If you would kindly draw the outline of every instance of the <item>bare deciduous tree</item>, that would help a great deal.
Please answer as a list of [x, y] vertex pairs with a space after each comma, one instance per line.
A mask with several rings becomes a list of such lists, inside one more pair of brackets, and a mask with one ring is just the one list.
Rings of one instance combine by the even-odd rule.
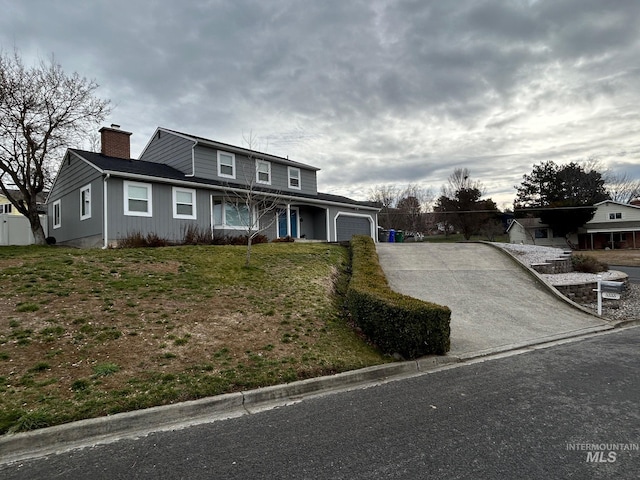
[[605, 182], [605, 188], [606, 188], [611, 200], [626, 204], [639, 197], [640, 197], [640, 180], [630, 178], [627, 173], [614, 174], [612, 171], [605, 171], [603, 175]]
[[[250, 266], [252, 249], [252, 242], [257, 235], [271, 227], [277, 221], [277, 210], [282, 204], [282, 194], [278, 191], [261, 188], [259, 180], [261, 175], [268, 173], [260, 169], [260, 156], [254, 153], [254, 148], [257, 144], [257, 140], [251, 132], [247, 136], [243, 136], [243, 140], [250, 152], [247, 156], [250, 161], [241, 173], [243, 182], [240, 188], [231, 189], [227, 194], [228, 204], [237, 216], [238, 221], [242, 224], [247, 236], [247, 245], [245, 266]], [[268, 175], [272, 175], [269, 170]]]
[[[73, 144], [81, 144], [80, 138], [94, 130], [110, 111], [110, 101], [95, 98], [96, 83], [74, 73], [68, 76], [52, 56], [48, 62], [42, 61], [32, 67], [25, 67], [18, 51], [14, 50], [13, 55], [0, 51], [0, 189], [19, 212], [28, 218], [36, 244], [44, 244], [46, 239], [37, 210], [37, 196], [51, 186], [57, 161], [62, 155], [62, 150]], [[20, 193], [19, 197], [11, 193], [16, 188]]]
[[490, 221], [491, 217], [499, 213], [496, 204], [490, 199], [481, 200], [484, 189], [481, 182], [471, 180], [469, 169], [456, 168], [448, 179], [448, 184], [442, 187], [442, 192], [434, 208], [438, 219], [444, 226], [446, 233], [451, 225], [463, 234], [465, 239], [469, 240], [473, 234], [479, 233], [483, 225]]
[[380, 225], [384, 228], [391, 228], [393, 224], [393, 211], [399, 199], [399, 188], [394, 185], [376, 185], [370, 189], [369, 197], [369, 201], [376, 203], [381, 209]]
[[434, 199], [431, 189], [422, 187], [417, 184], [410, 184], [405, 187], [394, 185], [377, 185], [370, 190], [369, 197], [369, 201], [377, 203], [381, 207], [380, 222], [380, 226], [387, 229], [392, 228], [413, 231], [418, 231], [422, 229], [423, 214], [428, 211]]
[[409, 184], [405, 189], [400, 191], [399, 195], [399, 199], [396, 206], [399, 224], [397, 227], [406, 231], [419, 232], [423, 230], [426, 225], [424, 221], [425, 214], [429, 209], [434, 199], [431, 189], [421, 187], [416, 184]]

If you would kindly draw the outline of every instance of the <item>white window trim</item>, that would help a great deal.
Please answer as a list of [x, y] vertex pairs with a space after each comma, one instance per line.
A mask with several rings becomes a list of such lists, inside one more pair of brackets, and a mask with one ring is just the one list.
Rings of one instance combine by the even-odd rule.
[[[293, 167], [288, 167], [288, 187], [292, 189], [300, 190], [301, 188], [301, 171], [299, 168]], [[291, 179], [297, 177], [292, 177], [292, 172], [297, 172], [297, 174], [298, 186], [292, 185]]]
[[[236, 202], [228, 200], [228, 199], [212, 197], [211, 204], [212, 207], [211, 212], [212, 217], [211, 222], [214, 228], [219, 228], [227, 230], [232, 230], [249, 231], [249, 225], [228, 225], [226, 222], [226, 210], [225, 205], [228, 204], [238, 203], [242, 203], [240, 200]], [[221, 202], [221, 209], [222, 223], [215, 223], [214, 212], [214, 208], [215, 202]], [[257, 228], [257, 217], [256, 212], [254, 207], [250, 213], [253, 225], [251, 226], [252, 230]]]
[[[221, 151], [217, 151], [217, 172], [219, 177], [236, 179], [236, 167], [235, 154], [227, 152]], [[222, 173], [221, 168], [221, 155], [231, 156], [232, 162], [231, 166], [233, 173], [230, 175]]]
[[[143, 183], [127, 181], [125, 180], [123, 183], [124, 205], [124, 215], [128, 216], [153, 217], [152, 202], [152, 185], [147, 183]], [[146, 212], [134, 211], [129, 211], [129, 204], [128, 187], [131, 186], [142, 187], [148, 189], [148, 208]]]
[[[61, 200], [56, 200], [53, 204], [53, 218], [52, 222], [53, 224], [53, 228], [56, 229], [61, 227]], [[57, 211], [57, 216], [56, 213], [56, 209]]]
[[[173, 209], [173, 218], [178, 219], [197, 219], [196, 210], [196, 190], [192, 189], [177, 187], [172, 187]], [[177, 196], [179, 192], [187, 193], [191, 193], [192, 203], [191, 202], [192, 210], [192, 214], [188, 215], [184, 214], [179, 214], [177, 210], [178, 205]]]
[[[272, 175], [271, 172], [271, 162], [259, 159], [256, 159], [256, 182], [260, 184], [272, 185], [271, 184]], [[259, 176], [260, 172], [259, 169], [260, 165], [266, 165], [267, 167], [268, 180], [264, 181], [260, 180]]]
[[[85, 220], [91, 218], [92, 205], [91, 192], [91, 184], [88, 184], [80, 189], [80, 221]], [[82, 212], [84, 203], [83, 200], [83, 192], [87, 192], [88, 201], [88, 205], [87, 210], [83, 216]]]

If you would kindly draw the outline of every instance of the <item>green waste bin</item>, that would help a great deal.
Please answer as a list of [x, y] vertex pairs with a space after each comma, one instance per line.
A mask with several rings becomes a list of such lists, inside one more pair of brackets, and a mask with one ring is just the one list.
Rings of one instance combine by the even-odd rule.
[[396, 234], [396, 242], [399, 243], [403, 243], [404, 241], [404, 232], [402, 231], [397, 231]]

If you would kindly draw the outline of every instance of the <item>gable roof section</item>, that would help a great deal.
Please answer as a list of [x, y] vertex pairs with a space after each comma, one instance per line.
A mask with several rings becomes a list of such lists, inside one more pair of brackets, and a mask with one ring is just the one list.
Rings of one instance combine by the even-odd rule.
[[186, 177], [184, 173], [176, 169], [165, 164], [155, 162], [151, 162], [129, 159], [124, 159], [106, 156], [102, 154], [74, 149], [69, 150], [79, 157], [90, 163], [102, 173], [117, 173], [149, 177], [153, 177], [170, 180], [184, 180]]
[[[231, 190], [246, 190], [245, 186], [241, 184], [188, 176], [173, 167], [161, 163], [111, 157], [98, 153], [74, 149], [69, 149], [70, 152], [92, 165], [101, 173], [125, 177], [142, 181], [163, 181], [167, 183], [180, 184], [184, 186], [199, 187], [218, 187]], [[272, 190], [255, 186], [254, 190], [270, 194], [276, 194], [284, 198], [305, 200], [317, 203], [350, 205], [372, 210], [380, 210], [370, 202], [357, 201], [346, 197], [322, 193], [315, 195], [293, 192], [277, 193]]]
[[164, 132], [184, 138], [205, 146], [234, 153], [241, 153], [256, 158], [274, 161], [283, 164], [299, 168], [316, 171], [321, 170], [319, 168], [299, 162], [294, 161], [287, 158], [256, 151], [250, 149], [232, 145], [193, 135], [162, 127], [158, 127], [141, 153], [140, 156], [141, 158], [159, 131]]

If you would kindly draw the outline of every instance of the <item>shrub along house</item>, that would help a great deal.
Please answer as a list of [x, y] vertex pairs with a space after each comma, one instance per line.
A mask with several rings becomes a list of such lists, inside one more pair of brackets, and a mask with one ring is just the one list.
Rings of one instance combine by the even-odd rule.
[[[378, 208], [369, 203], [317, 191], [317, 168], [283, 158], [158, 127], [137, 161], [130, 158], [130, 134], [113, 125], [101, 129], [101, 153], [72, 149], [67, 150], [47, 200], [49, 233], [58, 243], [86, 247], [106, 247], [117, 244], [119, 240], [135, 234], [154, 234], [170, 241], [181, 242], [187, 229], [207, 230], [214, 235], [245, 235], [249, 225], [271, 239], [286, 237], [325, 241], [345, 241], [355, 234], [365, 234], [375, 238]], [[271, 202], [267, 214], [246, 206], [246, 194]]]

